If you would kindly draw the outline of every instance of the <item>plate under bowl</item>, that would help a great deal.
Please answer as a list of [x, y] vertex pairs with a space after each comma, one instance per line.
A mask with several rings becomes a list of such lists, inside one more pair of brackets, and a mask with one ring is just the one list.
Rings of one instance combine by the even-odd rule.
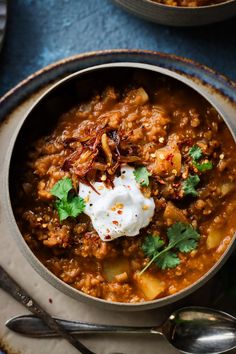
[[[121, 70], [123, 68], [141, 70], [146, 70], [163, 74], [174, 78], [181, 81], [194, 89], [204, 96], [219, 112], [225, 120], [235, 139], [236, 133], [236, 121], [233, 114], [231, 114], [231, 110], [226, 110], [218, 98], [219, 93], [210, 88], [210, 96], [203, 88], [201, 83], [185, 76], [177, 72], [174, 69], [170, 70], [160, 66], [156, 66], [144, 63], [132, 63], [127, 61], [122, 63], [114, 63], [104, 64], [79, 71], [70, 75], [54, 85], [39, 98], [30, 110], [19, 122], [10, 142], [5, 161], [3, 177], [4, 189], [4, 201], [7, 211], [9, 228], [16, 241], [20, 249], [37, 272], [51, 284], [64, 293], [71, 296], [76, 299], [86, 302], [91, 302], [106, 309], [123, 310], [129, 311], [142, 310], [164, 306], [174, 302], [188, 295], [201, 286], [217, 272], [229, 256], [235, 244], [235, 238], [230, 246], [221, 258], [213, 267], [213, 268], [194, 284], [178, 293], [164, 298], [142, 303], [132, 304], [111, 302], [89, 296], [71, 287], [63, 282], [46, 269], [38, 259], [34, 255], [25, 242], [16, 224], [12, 210], [11, 205], [8, 185], [9, 179], [9, 168], [13, 149], [19, 134], [27, 123], [31, 113], [45, 100], [68, 85], [81, 78], [84, 80], [88, 75], [92, 75], [98, 72], [117, 69]], [[69, 62], [61, 63], [60, 69]], [[132, 58], [132, 51], [129, 56], [125, 51], [126, 56]], [[174, 63], [179, 60], [172, 58]], [[235, 108], [233, 103], [232, 111], [233, 113]], [[110, 61], [113, 58], [111, 54]], [[145, 60], [145, 54], [142, 59]]]

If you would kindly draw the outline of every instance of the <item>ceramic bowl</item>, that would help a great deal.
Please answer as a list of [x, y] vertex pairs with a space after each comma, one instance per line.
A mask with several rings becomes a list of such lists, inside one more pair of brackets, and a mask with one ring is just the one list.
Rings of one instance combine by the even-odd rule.
[[[18, 153], [29, 141], [29, 139], [35, 139], [39, 133], [42, 133], [49, 125], [53, 125], [61, 112], [70, 108], [75, 102], [77, 98], [73, 94], [75, 86], [82, 96], [94, 88], [95, 83], [105, 82], [107, 78], [125, 76], [134, 71], [149, 71], [154, 75], [157, 73], [165, 75], [181, 81], [195, 90], [205, 97], [219, 112], [225, 121], [231, 131], [235, 140], [236, 137], [236, 121], [234, 113], [235, 106], [233, 104], [233, 111], [227, 109], [219, 98], [217, 91], [213, 92], [213, 88], [209, 88], [209, 94], [204, 90], [202, 84], [196, 80], [192, 80], [176, 71], [159, 66], [143, 63], [127, 62], [116, 62], [104, 64], [78, 71], [66, 77], [50, 87], [33, 105], [27, 113], [19, 121], [9, 143], [9, 147], [5, 157], [5, 163], [3, 169], [3, 198], [4, 208], [6, 212], [9, 230], [14, 237], [19, 248], [23, 253], [26, 258], [38, 273], [52, 285], [64, 293], [80, 301], [89, 302], [106, 309], [133, 311], [146, 310], [151, 308], [162, 307], [177, 301], [193, 292], [209, 280], [223, 265], [233, 249], [235, 244], [235, 236], [229, 247], [221, 258], [205, 275], [192, 285], [176, 294], [163, 298], [147, 302], [132, 304], [127, 303], [111, 302], [101, 299], [92, 297], [77, 290], [62, 281], [51, 273], [36, 257], [25, 242], [17, 226], [11, 206], [11, 198], [9, 186], [9, 181], [11, 181], [11, 165]], [[5, 104], [5, 110], [9, 109], [9, 95], [2, 100], [8, 101], [8, 105]], [[65, 62], [59, 65], [61, 71], [68, 62]], [[48, 123], [48, 112], [50, 112], [51, 121]], [[179, 60], [176, 58], [172, 58], [175, 63]], [[18, 99], [16, 90], [14, 99]], [[131, 54], [128, 57], [134, 59]], [[197, 65], [194, 71], [197, 72]], [[136, 55], [141, 54], [136, 51]], [[118, 52], [116, 58], [119, 58]], [[105, 53], [103, 59], [107, 56]], [[82, 90], [78, 89], [82, 86]], [[148, 51], [146, 55], [148, 58]]]
[[133, 14], [138, 16], [146, 20], [154, 22], [165, 25], [174, 26], [199, 26], [219, 22], [236, 15], [236, 0], [228, 0], [222, 3], [213, 5], [198, 7], [191, 7], [169, 6], [157, 3], [151, 0], [112, 0], [119, 6]]

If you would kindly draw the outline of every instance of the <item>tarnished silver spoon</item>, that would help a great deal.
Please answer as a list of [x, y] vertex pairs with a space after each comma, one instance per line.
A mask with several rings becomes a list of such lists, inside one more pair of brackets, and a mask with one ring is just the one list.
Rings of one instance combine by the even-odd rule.
[[[207, 354], [212, 354], [221, 353], [236, 347], [236, 318], [223, 312], [207, 308], [199, 307], [186, 307], [173, 312], [165, 322], [159, 327], [138, 327], [116, 326], [95, 324], [83, 323], [76, 321], [71, 321], [56, 319], [66, 330], [74, 334], [95, 334], [99, 333], [108, 334], [147, 334], [162, 335], [176, 348], [181, 351], [186, 353]], [[59, 334], [50, 330], [39, 318], [29, 315], [24, 316], [18, 316], [11, 319], [6, 322], [6, 326], [12, 330], [25, 335], [33, 337], [54, 337]]]

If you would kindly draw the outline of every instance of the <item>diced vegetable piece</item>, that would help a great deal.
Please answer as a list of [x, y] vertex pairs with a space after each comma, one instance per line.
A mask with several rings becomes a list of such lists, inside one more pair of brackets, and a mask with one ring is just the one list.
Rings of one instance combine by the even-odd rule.
[[234, 188], [234, 184], [230, 182], [225, 182], [227, 183], [222, 184], [221, 189], [221, 195], [224, 196], [230, 193]]
[[144, 273], [140, 275], [136, 274], [135, 280], [138, 287], [143, 293], [146, 299], [148, 300], [152, 300], [154, 299], [162, 293], [163, 293], [166, 287], [165, 283], [162, 281], [151, 275], [147, 273]]
[[153, 173], [159, 174], [161, 175], [166, 174], [170, 175], [172, 174], [179, 175], [181, 171], [181, 154], [177, 146], [166, 146], [162, 148], [161, 148], [156, 151], [156, 159], [153, 168]]
[[116, 276], [126, 272], [127, 274], [127, 276], [130, 272], [130, 268], [129, 261], [125, 258], [120, 258], [118, 259], [114, 259], [116, 260], [111, 259], [104, 261], [103, 268], [104, 275], [106, 279], [106, 280], [110, 281], [114, 280]]
[[119, 274], [115, 276], [116, 281], [120, 283], [126, 282], [128, 279], [128, 275], [125, 271], [124, 273]]
[[178, 222], [188, 223], [188, 221], [182, 210], [176, 207], [173, 203], [169, 202], [168, 202], [165, 209], [164, 214], [165, 215], [163, 215], [165, 219], [170, 219], [173, 223], [176, 222], [180, 221]]
[[213, 225], [208, 228], [208, 235], [206, 243], [207, 244], [207, 248], [210, 249], [218, 247], [227, 234], [230, 234], [232, 229], [231, 228], [234, 221], [235, 216], [236, 204], [236, 200], [232, 199], [225, 208], [225, 211], [224, 211], [227, 216], [223, 225], [217, 226]]
[[142, 105], [146, 103], [149, 99], [148, 95], [145, 90], [141, 87], [140, 88], [134, 91], [134, 100], [133, 102], [138, 105]]
[[224, 237], [224, 231], [223, 233], [221, 229], [218, 229], [210, 228], [209, 231], [206, 244], [208, 249], [212, 249], [218, 247], [221, 242], [223, 237]]

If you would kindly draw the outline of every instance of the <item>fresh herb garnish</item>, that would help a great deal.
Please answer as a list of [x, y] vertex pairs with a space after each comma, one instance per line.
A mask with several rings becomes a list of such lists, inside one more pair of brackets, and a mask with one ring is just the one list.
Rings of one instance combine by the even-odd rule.
[[142, 248], [144, 252], [147, 257], [152, 258], [154, 253], [163, 247], [164, 243], [164, 241], [158, 236], [156, 236], [148, 235], [145, 240], [145, 241], [142, 246]]
[[146, 168], [147, 167], [137, 167], [133, 173], [135, 177], [136, 182], [140, 184], [142, 186], [148, 186], [149, 184], [149, 176], [151, 175]]
[[53, 187], [51, 190], [51, 194], [61, 200], [67, 200], [67, 198], [69, 191], [73, 189], [73, 187], [72, 182], [70, 178], [65, 178], [60, 180], [59, 180]]
[[153, 236], [151, 235], [147, 236], [142, 246], [144, 253], [150, 260], [140, 273], [141, 274], [146, 271], [154, 261], [161, 269], [174, 268], [180, 263], [180, 259], [176, 253], [177, 250], [184, 253], [188, 253], [195, 249], [198, 245], [198, 241], [200, 237], [199, 233], [189, 224], [178, 222], [169, 227], [167, 231], [167, 236], [169, 241], [168, 245], [165, 245], [163, 240], [161, 240], [159, 236]]
[[202, 155], [202, 151], [200, 147], [196, 145], [194, 145], [194, 147], [193, 145], [189, 151], [189, 155], [193, 158], [192, 159], [196, 161], [196, 160], [200, 159]]
[[185, 195], [189, 195], [196, 196], [198, 195], [198, 193], [195, 188], [198, 184], [200, 181], [200, 179], [198, 175], [190, 175], [183, 183], [183, 190]]
[[73, 197], [67, 197], [69, 198], [65, 201], [66, 200], [58, 200], [56, 201], [56, 205], [58, 212], [60, 221], [62, 221], [69, 217], [76, 217], [81, 213], [82, 213], [85, 207], [84, 199], [79, 196], [75, 196]]
[[213, 163], [210, 161], [205, 162], [201, 163], [196, 163], [198, 162], [193, 161], [194, 166], [200, 171], [203, 172], [207, 170], [211, 170], [213, 167]]
[[177, 254], [173, 252], [169, 251], [167, 252], [165, 252], [159, 257], [155, 259], [155, 262], [158, 267], [164, 270], [165, 269], [169, 269], [174, 268], [178, 265], [180, 264], [180, 260]]
[[189, 151], [189, 155], [192, 157], [193, 161], [193, 165], [201, 172], [203, 172], [207, 170], [211, 170], [213, 167], [213, 163], [210, 161], [200, 163], [196, 161], [199, 160], [202, 156], [202, 152], [201, 148], [196, 145], [194, 145]]
[[72, 181], [68, 178], [64, 178], [56, 183], [51, 190], [51, 194], [56, 197], [58, 198], [55, 203], [59, 216], [59, 218], [60, 222], [68, 218], [69, 217], [76, 217], [81, 213], [82, 213], [85, 207], [85, 204], [84, 199], [79, 196], [77, 196], [69, 194], [69, 193], [73, 188]]

